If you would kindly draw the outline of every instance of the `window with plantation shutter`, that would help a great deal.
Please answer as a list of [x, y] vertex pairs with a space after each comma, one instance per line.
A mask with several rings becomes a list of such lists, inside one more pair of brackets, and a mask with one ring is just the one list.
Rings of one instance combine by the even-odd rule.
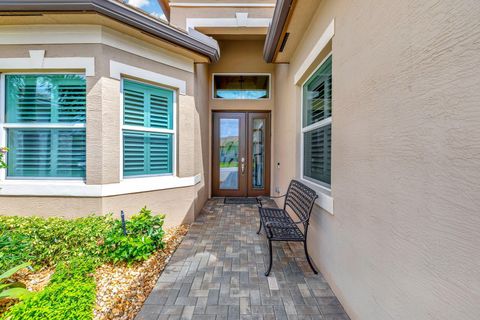
[[130, 80], [123, 79], [123, 110], [124, 114], [123, 137], [123, 175], [127, 177], [130, 176], [137, 176], [171, 174], [173, 173], [173, 143], [174, 139], [173, 110], [174, 91], [151, 85]]
[[9, 151], [7, 157], [8, 168], [6, 177], [13, 178], [80, 178], [85, 177], [86, 157], [86, 134], [85, 130], [86, 108], [86, 81], [84, 76], [75, 74], [18, 74], [5, 76], [6, 88], [6, 122], [4, 126], [7, 130], [7, 137]]
[[128, 125], [152, 128], [173, 129], [173, 91], [150, 85], [136, 82], [129, 80], [124, 80], [124, 88], [123, 92], [124, 98], [124, 124]]
[[330, 55], [306, 82], [303, 86], [303, 98], [302, 111], [303, 115], [302, 128], [303, 154], [303, 177], [319, 184], [329, 187], [331, 183], [331, 150], [332, 100], [332, 58]]

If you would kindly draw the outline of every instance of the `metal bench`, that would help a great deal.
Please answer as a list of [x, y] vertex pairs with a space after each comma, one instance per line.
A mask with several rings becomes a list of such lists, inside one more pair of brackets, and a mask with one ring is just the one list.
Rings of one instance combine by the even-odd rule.
[[[272, 266], [272, 241], [290, 241], [303, 242], [307, 260], [313, 272], [316, 274], [318, 273], [311, 261], [308, 253], [307, 244], [307, 234], [311, 212], [315, 201], [318, 197], [315, 191], [308, 187], [304, 184], [296, 180], [292, 180], [286, 194], [278, 197], [257, 197], [260, 219], [260, 225], [257, 234], [259, 234], [263, 226], [265, 232], [268, 240], [269, 247], [270, 261], [268, 269], [265, 273], [266, 276], [269, 276]], [[264, 207], [262, 201], [266, 199], [282, 198], [285, 197], [284, 208]], [[288, 212], [287, 208], [295, 218], [295, 221]], [[302, 229], [298, 226], [303, 225]]]

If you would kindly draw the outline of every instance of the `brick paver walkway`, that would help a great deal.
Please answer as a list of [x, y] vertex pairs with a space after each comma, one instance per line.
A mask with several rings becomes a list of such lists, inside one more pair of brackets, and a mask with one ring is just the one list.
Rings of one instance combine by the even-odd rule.
[[181, 319], [312, 319], [339, 320], [349, 319], [339, 302], [322, 276], [313, 274], [305, 258], [302, 243], [274, 243], [274, 263], [270, 277], [263, 276], [268, 262], [268, 252], [265, 236], [255, 234], [258, 227], [258, 213], [255, 205], [223, 205], [223, 199], [213, 199], [207, 202], [203, 213], [194, 224], [166, 267], [153, 290], [136, 319], [140, 320]]

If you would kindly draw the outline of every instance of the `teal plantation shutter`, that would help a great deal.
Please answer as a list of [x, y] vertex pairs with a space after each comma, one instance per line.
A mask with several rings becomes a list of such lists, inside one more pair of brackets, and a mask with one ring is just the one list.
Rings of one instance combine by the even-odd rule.
[[[84, 76], [73, 74], [28, 74], [23, 75], [6, 75], [6, 123], [9, 149], [7, 177], [23, 177], [46, 178], [54, 177], [65, 178], [80, 178], [85, 176], [86, 148], [85, 122], [86, 116], [86, 81]], [[8, 124], [17, 124], [9, 129]], [[76, 124], [76, 128], [71, 128], [71, 124]]]
[[6, 75], [7, 89], [7, 123], [80, 123], [85, 122], [86, 98], [86, 86], [85, 77], [78, 75]]
[[9, 147], [13, 152], [9, 152], [8, 163], [8, 175], [18, 177], [83, 177], [85, 174], [85, 164], [86, 158], [85, 154], [86, 142], [84, 129], [63, 130], [57, 129], [9, 129]]
[[128, 126], [128, 129], [123, 130], [123, 137], [124, 163], [123, 168], [124, 176], [135, 176], [169, 174], [173, 173], [173, 107], [174, 91], [165, 89], [151, 85], [128, 80], [124, 80], [123, 84], [124, 106], [124, 125]]
[[129, 125], [156, 128], [173, 129], [173, 91], [149, 85], [128, 80], [124, 80], [124, 124]]

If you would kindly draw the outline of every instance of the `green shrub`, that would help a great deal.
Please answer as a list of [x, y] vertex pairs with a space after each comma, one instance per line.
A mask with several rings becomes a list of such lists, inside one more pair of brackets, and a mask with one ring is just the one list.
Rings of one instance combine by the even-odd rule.
[[134, 262], [146, 260], [156, 249], [163, 248], [164, 244], [162, 240], [164, 235], [163, 226], [165, 215], [154, 216], [151, 211], [145, 207], [137, 214], [133, 215], [131, 219], [125, 223], [125, 227], [127, 234], [126, 236], [122, 227], [122, 222], [119, 220], [115, 221], [115, 225], [106, 238], [104, 247], [106, 254], [114, 263], [121, 262], [126, 262], [130, 264]]
[[54, 265], [61, 261], [68, 261], [75, 257], [90, 257], [98, 261], [102, 261], [103, 253], [101, 244], [105, 234], [109, 233], [113, 225], [113, 219], [109, 216], [92, 216], [70, 220], [59, 218], [50, 218], [7, 216], [0, 216], [0, 269], [7, 269], [21, 262], [30, 261], [38, 265]]
[[95, 281], [92, 277], [80, 280], [75, 279], [49, 285], [42, 291], [33, 295], [22, 302], [15, 305], [6, 313], [4, 319], [13, 320], [38, 320], [42, 319], [57, 320], [80, 320], [93, 319], [93, 309], [96, 297], [95, 292]]
[[29, 249], [30, 245], [27, 236], [16, 232], [3, 232], [0, 229], [0, 269], [4, 270], [20, 264], [24, 261], [29, 261], [33, 260], [33, 256], [31, 256]]
[[92, 319], [93, 315], [93, 311], [96, 295], [96, 288], [93, 274], [97, 263], [93, 259], [76, 257], [68, 262], [62, 262], [58, 264], [49, 284], [44, 290], [31, 296], [26, 298], [23, 302], [15, 305], [5, 314], [5, 319], [14, 320], [32, 320], [36, 319], [63, 320]]
[[163, 247], [163, 230], [164, 216], [154, 216], [150, 210], [144, 208], [126, 223], [127, 236], [123, 232], [121, 220], [114, 220], [109, 216], [93, 216], [71, 220], [60, 218], [16, 217], [0, 216], [0, 270], [7, 269], [24, 261], [30, 261], [38, 265], [57, 266], [47, 287], [42, 291], [31, 295], [9, 309], [2, 319], [11, 320], [31, 320], [44, 319], [55, 320], [92, 319], [96, 288], [93, 275], [97, 266], [106, 261], [118, 262], [123, 261], [129, 264], [147, 259], [154, 251]]
[[94, 259], [90, 258], [84, 258], [74, 257], [71, 261], [65, 262], [60, 262], [56, 267], [55, 271], [50, 280], [50, 283], [61, 283], [65, 281], [72, 280], [81, 280], [90, 277], [94, 274], [95, 270], [98, 265]]

